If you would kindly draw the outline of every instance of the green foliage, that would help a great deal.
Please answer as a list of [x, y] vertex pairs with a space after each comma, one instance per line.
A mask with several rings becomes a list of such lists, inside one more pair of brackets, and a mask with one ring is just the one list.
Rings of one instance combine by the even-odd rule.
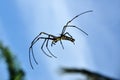
[[[86, 78], [86, 80], [117, 80], [119, 79], [114, 79], [110, 77], [106, 76], [96, 72], [85, 69], [81, 69], [73, 68], [63, 68], [61, 69], [62, 71], [61, 70], [62, 74], [66, 74], [64, 73], [71, 74], [81, 74], [85, 76]], [[80, 78], [80, 80], [81, 80], [81, 79]]]
[[7, 68], [9, 74], [9, 78], [10, 76], [9, 80], [23, 80], [25, 74], [23, 70], [17, 67], [19, 65], [16, 66], [15, 60], [16, 61], [13, 56], [8, 47], [3, 46], [3, 45], [0, 41], [0, 58], [3, 58], [5, 60], [7, 67]]

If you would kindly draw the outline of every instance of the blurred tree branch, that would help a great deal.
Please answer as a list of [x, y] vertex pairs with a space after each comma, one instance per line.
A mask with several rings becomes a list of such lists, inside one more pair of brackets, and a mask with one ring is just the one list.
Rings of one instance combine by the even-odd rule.
[[[10, 79], [9, 77], [9, 80], [23, 80], [25, 74], [23, 70], [19, 68], [18, 69], [18, 65], [16, 65], [15, 60], [16, 59], [14, 59], [12, 54], [8, 48], [9, 47], [4, 47], [1, 41], [0, 43], [0, 54], [4, 59], [6, 63], [9, 75]], [[0, 58], [1, 58], [1, 57], [0, 56]]]
[[[66, 74], [64, 73], [71, 74], [81, 74], [85, 75], [87, 80], [117, 80], [119, 79], [114, 79], [103, 75], [99, 74], [96, 72], [90, 71], [85, 69], [81, 69], [71, 68], [63, 68], [61, 69], [62, 71], [61, 70], [62, 74]], [[81, 80], [81, 79], [80, 78], [80, 80]]]

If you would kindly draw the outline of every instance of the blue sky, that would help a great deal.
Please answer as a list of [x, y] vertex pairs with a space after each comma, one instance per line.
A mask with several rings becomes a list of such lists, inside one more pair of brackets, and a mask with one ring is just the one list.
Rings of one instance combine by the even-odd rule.
[[[32, 79], [39, 80], [39, 79], [46, 80], [71, 80], [68, 78], [73, 78], [75, 77], [65, 76], [60, 76], [58, 72], [59, 68], [62, 67], [71, 67], [84, 68], [99, 72], [99, 73], [116, 78], [120, 78], [120, 66], [119, 62], [120, 50], [120, 39], [119, 35], [120, 31], [119, 24], [120, 26], [120, 15], [119, 17], [120, 11], [119, 9], [120, 5], [120, 1], [118, 0], [110, 0], [109, 2], [106, 0], [102, 0], [98, 1], [94, 0], [76, 0], [72, 1], [68, 0], [17, 0], [0, 0], [0, 39], [5, 45], [9, 46], [12, 51], [17, 58], [18, 58], [19, 62], [18, 64], [21, 64], [21, 66], [26, 72], [26, 80], [34, 80]], [[35, 56], [39, 63], [37, 67], [33, 62], [35, 70], [32, 70], [29, 64], [28, 57], [28, 49], [32, 40], [33, 40], [36, 35], [43, 31], [54, 35], [59, 35], [62, 29], [62, 28], [66, 23], [68, 21], [76, 15], [87, 10], [93, 10], [93, 12], [92, 13], [88, 13], [81, 16], [74, 20], [71, 24], [76, 25], [76, 26], [81, 28], [86, 31], [89, 35], [89, 36], [84, 35], [83, 33], [73, 28], [66, 29], [68, 30], [75, 39], [75, 45], [69, 42], [65, 41], [63, 41], [64, 46], [65, 48], [64, 50], [62, 49], [60, 44], [59, 43], [51, 48], [50, 46], [50, 50], [58, 57], [58, 59], [50, 58], [44, 55], [40, 48], [42, 43], [42, 40], [37, 43], [34, 47]], [[4, 62], [2, 62], [0, 67], [0, 71], [5, 71], [6, 73]], [[1, 76], [1, 80], [6, 80], [7, 78], [3, 76], [8, 74], [4, 73], [2, 78]]]

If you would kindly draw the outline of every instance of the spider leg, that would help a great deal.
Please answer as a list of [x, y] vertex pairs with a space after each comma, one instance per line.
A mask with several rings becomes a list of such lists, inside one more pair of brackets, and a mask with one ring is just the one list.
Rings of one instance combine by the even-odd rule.
[[41, 35], [43, 34], [51, 37], [55, 37], [56, 36], [43, 32], [40, 33], [36, 36], [32, 42], [33, 45], [36, 41], [38, 41]]
[[49, 55], [44, 51], [43, 47], [47, 39], [45, 39], [41, 47], [41, 49], [46, 56], [51, 57], [53, 57]]
[[62, 41], [60, 39], [60, 43], [63, 49], [64, 49], [64, 47]]
[[77, 15], [71, 19], [71, 20], [66, 23], [66, 25], [67, 25], [75, 19], [81, 15], [82, 15], [89, 12], [93, 12], [93, 10], [88, 10], [90, 11], [86, 11]]
[[[33, 64], [32, 66], [31, 55], [32, 53], [32, 56], [36, 64], [38, 64], [37, 60], [35, 58], [33, 50], [33, 45], [40, 39], [45, 39], [41, 48], [45, 55], [49, 56], [47, 57], [53, 57], [49, 55], [43, 50], [43, 47], [46, 41], [47, 38], [48, 40], [48, 38], [44, 37], [39, 37], [43, 34], [51, 37], [53, 38], [54, 37], [56, 36], [43, 32], [40, 33], [35, 37], [31, 43], [30, 47], [29, 48], [29, 60], [31, 68], [34, 69]], [[49, 40], [50, 39], [51, 39], [50, 37]]]
[[67, 32], [64, 34], [67, 35], [65, 34], [69, 35], [72, 39], [72, 36]]
[[[67, 32], [64, 34], [67, 35], [65, 34], [69, 35], [72, 39], [73, 37]], [[74, 41], [73, 44], [75, 45]]]
[[64, 33], [66, 29], [66, 26], [67, 28], [69, 23], [70, 23], [75, 19], [81, 15], [86, 14], [84, 13], [94, 12], [91, 10], [87, 11], [86, 11], [77, 15], [71, 19], [71, 20], [66, 23], [62, 30], [62, 33], [60, 34], [64, 34]]
[[[48, 47], [48, 43], [49, 39], [48, 40], [47, 38], [46, 47], [47, 49], [51, 55], [55, 58], [57, 58], [54, 54], [53, 55], [51, 51], [50, 51]], [[51, 36], [47, 37], [49, 38]]]
[[40, 35], [44, 34], [45, 35], [52, 37], [56, 37], [55, 36], [44, 32], [41, 32]]
[[82, 32], [86, 35], [88, 36], [88, 34], [80, 28], [77, 27], [73, 25], [69, 25], [66, 27], [72, 27], [76, 28]]
[[31, 42], [31, 46], [29, 48], [29, 61], [32, 68], [33, 69], [34, 69], [31, 61], [31, 52], [33, 57], [33, 58], [36, 64], [38, 64], [38, 63], [34, 55], [33, 49], [33, 45], [41, 38], [37, 38], [37, 37]]
[[34, 45], [32, 43], [29, 49], [29, 61], [32, 68], [33, 69], [34, 69], [31, 61], [31, 52], [32, 50], [32, 55], [34, 60], [36, 64], [38, 64], [37, 60], [36, 60], [34, 55], [33, 48], [32, 46]]
[[36, 64], [38, 65], [38, 63], [34, 55], [33, 48], [31, 48], [33, 58]]
[[31, 68], [34, 69], [31, 61], [30, 49], [32, 48], [29, 48], [29, 60]]
[[33, 58], [36, 64], [38, 64], [37, 60], [35, 58], [33, 50], [33, 45], [40, 39], [48, 39], [44, 37], [40, 37], [38, 36], [31, 42], [31, 46], [29, 48], [29, 61], [32, 69], [34, 69], [31, 61], [31, 52], [33, 57]]

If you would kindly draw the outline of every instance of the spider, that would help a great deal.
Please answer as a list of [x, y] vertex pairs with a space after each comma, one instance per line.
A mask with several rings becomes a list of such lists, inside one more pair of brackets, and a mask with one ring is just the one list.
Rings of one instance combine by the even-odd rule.
[[[69, 32], [66, 32], [66, 28], [68, 27], [72, 27], [77, 29], [81, 31], [86, 35], [89, 35], [87, 33], [80, 28], [77, 27], [73, 25], [69, 25], [69, 23], [70, 23], [76, 18], [83, 14], [90, 12], [92, 12], [92, 10], [88, 10], [90, 11], [86, 11], [77, 15], [74, 17], [69, 21], [65, 24], [60, 35], [58, 36], [57, 36], [43, 32], [41, 32], [35, 37], [31, 43], [30, 47], [29, 48], [29, 61], [32, 69], [34, 69], [31, 61], [31, 54], [32, 52], [33, 59], [37, 65], [38, 63], [35, 58], [34, 55], [33, 50], [33, 46], [37, 41], [41, 39], [42, 40], [44, 40], [42, 45], [41, 48], [41, 49], [45, 55], [51, 58], [53, 58], [51, 57], [58, 58], [49, 50], [48, 45], [49, 42], [51, 39], [52, 43], [51, 41], [51, 46], [55, 45], [58, 41], [59, 41], [63, 49], [64, 49], [64, 47], [62, 41], [62, 40], [66, 40], [71, 42], [74, 43], [75, 39], [71, 36]], [[49, 54], [46, 53], [43, 48], [44, 46], [45, 44], [47, 51], [48, 49]], [[44, 35], [48, 37], [43, 37], [40, 35]]]

